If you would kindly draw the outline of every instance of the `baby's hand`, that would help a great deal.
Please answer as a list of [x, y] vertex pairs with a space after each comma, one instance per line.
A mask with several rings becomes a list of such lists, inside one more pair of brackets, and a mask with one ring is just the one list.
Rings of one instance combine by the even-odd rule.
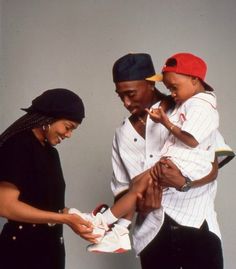
[[161, 113], [159, 108], [155, 108], [157, 109], [146, 109], [146, 110], [150, 117], [154, 122], [159, 123], [161, 119]]
[[150, 109], [146, 109], [147, 112], [152, 120], [157, 123], [161, 123], [165, 125], [165, 123], [169, 122], [169, 118], [168, 117], [164, 111], [161, 106], [159, 108], [148, 110]]

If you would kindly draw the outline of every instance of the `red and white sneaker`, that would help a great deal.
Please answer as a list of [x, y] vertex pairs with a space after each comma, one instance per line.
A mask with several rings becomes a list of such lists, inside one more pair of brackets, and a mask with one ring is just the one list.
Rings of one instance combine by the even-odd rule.
[[104, 213], [109, 207], [109, 206], [105, 204], [101, 204], [97, 206], [92, 212], [93, 215], [96, 215], [98, 213]]
[[130, 250], [131, 249], [131, 245], [129, 235], [129, 230], [125, 227], [118, 224], [115, 224], [110, 231], [106, 232], [106, 233], [100, 242], [96, 244], [92, 244], [87, 247], [87, 251], [91, 252], [102, 253], [123, 253]]
[[98, 242], [102, 240], [102, 239], [105, 234], [105, 232], [109, 230], [108, 226], [105, 221], [103, 215], [99, 212], [94, 215], [95, 212], [94, 211], [91, 213], [83, 213], [78, 210], [79, 209], [74, 208], [70, 208], [68, 212], [70, 213], [68, 214], [76, 214], [83, 218], [84, 219], [91, 222], [92, 223], [94, 227], [93, 230], [93, 234], [100, 235], [100, 237], [96, 238], [98, 241]]

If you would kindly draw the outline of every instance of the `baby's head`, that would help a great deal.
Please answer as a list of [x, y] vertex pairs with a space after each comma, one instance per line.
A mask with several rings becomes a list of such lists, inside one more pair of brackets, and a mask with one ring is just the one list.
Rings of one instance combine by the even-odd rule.
[[192, 54], [188, 53], [178, 53], [168, 58], [165, 64], [162, 69], [163, 77], [163, 81], [166, 87], [170, 90], [173, 97], [175, 98], [176, 102], [182, 102], [199, 92], [208, 91], [213, 91], [213, 88], [206, 83], [205, 79], [207, 68], [206, 63], [200, 58]]

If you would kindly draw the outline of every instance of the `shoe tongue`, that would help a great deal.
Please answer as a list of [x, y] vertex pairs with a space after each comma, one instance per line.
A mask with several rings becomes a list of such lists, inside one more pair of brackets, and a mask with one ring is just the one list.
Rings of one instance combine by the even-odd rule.
[[93, 215], [96, 215], [98, 213], [104, 213], [109, 207], [109, 206], [105, 204], [102, 204], [98, 206], [93, 210], [92, 214], [93, 212]]

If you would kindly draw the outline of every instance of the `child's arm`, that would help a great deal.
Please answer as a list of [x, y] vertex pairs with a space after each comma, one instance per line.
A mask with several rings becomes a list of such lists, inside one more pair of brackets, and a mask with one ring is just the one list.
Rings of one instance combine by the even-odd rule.
[[171, 122], [166, 114], [163, 110], [162, 107], [159, 107], [159, 108], [151, 110], [146, 109], [146, 110], [150, 116], [150, 117], [154, 122], [163, 124], [172, 134], [182, 142], [188, 146], [193, 148], [197, 146], [198, 146], [199, 143], [197, 141], [193, 136], [188, 133], [183, 131], [177, 126], [172, 123]]

